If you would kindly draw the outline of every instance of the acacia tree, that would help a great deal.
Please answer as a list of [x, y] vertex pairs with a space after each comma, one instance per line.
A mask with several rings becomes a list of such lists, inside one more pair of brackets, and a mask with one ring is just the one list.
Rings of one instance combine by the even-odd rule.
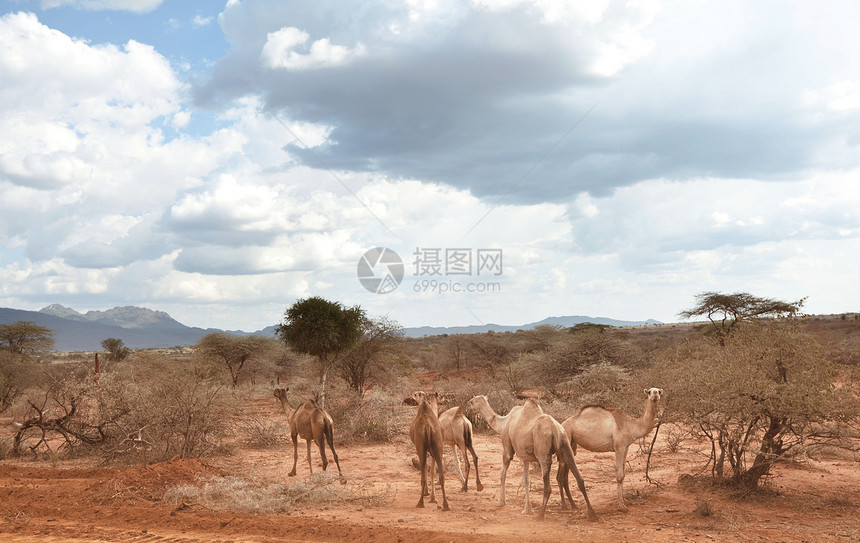
[[366, 318], [365, 311], [358, 306], [348, 308], [337, 302], [329, 301], [317, 296], [298, 300], [285, 311], [285, 321], [276, 327], [276, 333], [294, 351], [310, 355], [317, 359], [320, 381], [320, 402], [325, 408], [325, 401], [328, 373], [340, 360], [341, 356], [350, 350], [362, 338]]
[[794, 302], [786, 302], [778, 300], [758, 297], [748, 293], [743, 292], [731, 294], [724, 294], [717, 292], [704, 292], [695, 296], [696, 304], [693, 308], [680, 312], [679, 316], [684, 319], [705, 316], [710, 321], [721, 345], [725, 345], [725, 338], [743, 322], [762, 318], [791, 317], [796, 316], [804, 303], [805, 298]]
[[34, 356], [50, 352], [54, 346], [54, 331], [31, 321], [18, 321], [10, 324], [0, 324], [0, 349], [8, 351], [15, 355]]
[[347, 383], [351, 387], [363, 396], [369, 381], [373, 380], [377, 381], [388, 375], [392, 361], [392, 357], [396, 355], [394, 347], [402, 334], [402, 327], [394, 321], [386, 318], [374, 319], [365, 319], [363, 326], [363, 335], [357, 343], [343, 358], [338, 367], [339, 374]]
[[271, 347], [272, 339], [258, 335], [242, 336], [236, 336], [223, 332], [214, 332], [203, 336], [197, 341], [196, 348], [206, 357], [216, 358], [224, 364], [231, 378], [233, 387], [237, 386], [242, 370], [248, 360], [265, 352]]
[[674, 415], [711, 443], [710, 465], [714, 479], [726, 479], [746, 488], [756, 488], [769, 473], [774, 464], [802, 451], [807, 452], [818, 446], [840, 444], [841, 424], [850, 424], [860, 411], [857, 399], [851, 395], [851, 385], [834, 387], [835, 367], [823, 354], [823, 349], [814, 336], [802, 329], [796, 319], [780, 319], [754, 327], [740, 327], [723, 344], [704, 338], [686, 343], [670, 354], [668, 363], [661, 365], [653, 379], [671, 384]]
[[125, 346], [123, 340], [116, 338], [106, 338], [101, 343], [102, 348], [108, 352], [108, 361], [118, 361], [123, 360], [129, 356], [131, 352], [129, 348]]

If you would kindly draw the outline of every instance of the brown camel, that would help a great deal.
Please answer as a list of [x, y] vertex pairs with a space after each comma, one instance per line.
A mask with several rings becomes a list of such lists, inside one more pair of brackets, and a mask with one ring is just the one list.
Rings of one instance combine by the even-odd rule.
[[503, 462], [500, 477], [500, 493], [498, 506], [505, 505], [505, 482], [507, 470], [515, 454], [523, 461], [523, 485], [525, 496], [524, 514], [532, 514], [532, 508], [529, 496], [530, 483], [529, 478], [529, 466], [531, 462], [538, 462], [541, 468], [543, 483], [543, 498], [542, 505], [537, 515], [538, 521], [544, 518], [548, 501], [551, 494], [550, 475], [553, 454], [573, 472], [588, 509], [588, 520], [595, 520], [596, 516], [588, 499], [584, 482], [575, 464], [572, 447], [562, 425], [551, 416], [544, 413], [536, 402], [530, 399], [522, 407], [512, 409], [502, 432]]
[[[463, 412], [462, 408], [458, 406], [449, 409], [438, 415], [442, 430], [443, 445], [451, 445], [453, 455], [456, 460], [459, 476], [462, 484], [461, 491], [467, 491], [470, 471], [470, 466], [468, 454], [471, 453], [475, 468], [476, 490], [483, 491], [483, 485], [480, 480], [478, 469], [478, 457], [473, 446], [473, 426]], [[426, 393], [419, 391], [412, 394], [412, 398], [416, 403], [420, 403]], [[465, 475], [462, 468], [459, 455], [457, 451], [458, 446], [462, 453], [465, 466]]]
[[[627, 512], [623, 491], [626, 457], [630, 445], [638, 439], [647, 435], [652, 430], [663, 391], [658, 388], [651, 388], [644, 391], [647, 396], [643, 415], [636, 420], [618, 408], [606, 408], [599, 406], [586, 406], [576, 415], [570, 417], [563, 422], [563, 426], [575, 452], [577, 445], [592, 452], [615, 452], [617, 489], [618, 493], [618, 509]], [[567, 492], [567, 499], [573, 504], [567, 485], [567, 471], [560, 463], [557, 477], [562, 495], [562, 506], [566, 508], [564, 488]]]
[[311, 456], [311, 439], [317, 444], [322, 458], [323, 471], [327, 470], [328, 462], [325, 450], [325, 442], [327, 441], [340, 475], [342, 474], [337, 453], [333, 443], [333, 421], [330, 415], [323, 409], [318, 406], [315, 400], [311, 399], [307, 400], [294, 410], [287, 399], [286, 392], [290, 389], [287, 387], [274, 389], [274, 396], [280, 401], [285, 413], [289, 418], [291, 437], [294, 447], [294, 464], [289, 476], [295, 476], [296, 472], [298, 453], [298, 437], [305, 439], [307, 444], [307, 458], [311, 474], [313, 471]]
[[[410, 437], [416, 448], [421, 476], [421, 495], [416, 507], [424, 508], [424, 497], [428, 490], [428, 468], [430, 472], [429, 483], [430, 503], [436, 503], [435, 488], [433, 484], [434, 468], [438, 469], [439, 482], [443, 498], [442, 511], [450, 511], [444, 487], [444, 476], [442, 462], [442, 427], [436, 414], [438, 410], [438, 394], [434, 392], [421, 395], [416, 416], [410, 427]], [[427, 456], [432, 456], [428, 467]]]

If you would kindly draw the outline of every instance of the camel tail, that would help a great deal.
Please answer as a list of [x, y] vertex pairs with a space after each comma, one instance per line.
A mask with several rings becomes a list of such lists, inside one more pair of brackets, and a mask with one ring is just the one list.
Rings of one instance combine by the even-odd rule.
[[[570, 441], [565, 434], [560, 433], [557, 437], [559, 444], [558, 454], [565, 463], [576, 479], [578, 487], [586, 503], [588, 512], [587, 514], [590, 521], [596, 520], [596, 516], [590, 503], [586, 490], [584, 481], [575, 463], [572, 446]], [[567, 491], [568, 498], [570, 498], [569, 489]], [[567, 481], [565, 476], [565, 486]]]
[[466, 449], [469, 450], [473, 448], [472, 439], [472, 433], [468, 425], [464, 425], [464, 441]]
[[338, 456], [334, 446], [333, 431], [333, 424], [331, 420], [325, 416], [323, 424], [324, 438], [323, 443], [323, 449], [327, 441], [329, 449], [330, 449], [335, 462], [338, 469], [339, 475], [341, 472]]

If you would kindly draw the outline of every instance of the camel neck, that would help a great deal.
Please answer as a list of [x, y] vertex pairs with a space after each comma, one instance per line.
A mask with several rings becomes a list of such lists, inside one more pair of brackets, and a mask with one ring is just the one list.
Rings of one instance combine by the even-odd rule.
[[285, 397], [282, 397], [278, 399], [280, 400], [280, 401], [285, 414], [290, 415], [293, 410], [293, 408], [289, 402]]
[[482, 415], [490, 427], [497, 433], [501, 434], [506, 424], [508, 417], [500, 415], [493, 410], [488, 403], [484, 402], [482, 404]]
[[643, 436], [650, 432], [654, 425], [655, 417], [656, 415], [654, 402], [649, 399], [645, 402], [644, 412], [639, 419], [635, 419], [641, 431], [637, 432]]

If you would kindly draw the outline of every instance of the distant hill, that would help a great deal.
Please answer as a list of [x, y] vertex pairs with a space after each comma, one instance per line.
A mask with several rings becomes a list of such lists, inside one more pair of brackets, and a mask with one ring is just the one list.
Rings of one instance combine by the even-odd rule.
[[[132, 306], [118, 307], [102, 311], [89, 311], [84, 314], [58, 304], [52, 304], [38, 311], [27, 311], [0, 307], [0, 324], [8, 324], [20, 321], [31, 321], [54, 331], [56, 351], [101, 351], [101, 342], [108, 338], [119, 338], [130, 349], [151, 348], [163, 348], [195, 344], [202, 335], [223, 330], [211, 328], [206, 329], [184, 326], [165, 312]], [[600, 317], [574, 316], [548, 317], [541, 321], [516, 326], [492, 324], [450, 327], [420, 327], [404, 328], [405, 337], [418, 337], [449, 334], [468, 334], [529, 330], [544, 324], [568, 327], [587, 322], [615, 326], [637, 326], [660, 323], [654, 320], [640, 321], [624, 321]], [[275, 324], [253, 333], [268, 336], [275, 336]], [[225, 331], [235, 335], [250, 335], [247, 331]]]
[[550, 317], [540, 321], [516, 326], [492, 324], [451, 327], [424, 327], [404, 328], [404, 336], [409, 337], [418, 337], [448, 334], [473, 334], [491, 332], [511, 332], [519, 330], [530, 330], [541, 325], [553, 325], [567, 328], [584, 323], [600, 324], [614, 326], [642, 326], [652, 324], [661, 324], [660, 322], [652, 319], [644, 321], [627, 321], [601, 317], [575, 316], [563, 316], [559, 317]]
[[119, 307], [104, 311], [92, 311], [82, 314], [66, 307], [55, 304], [34, 312], [0, 307], [0, 324], [7, 324], [19, 321], [31, 321], [54, 331], [55, 347], [56, 351], [94, 351], [101, 350], [101, 342], [108, 338], [120, 338], [126, 346], [132, 349], [181, 346], [194, 344], [203, 335], [220, 330], [188, 327], [171, 318], [167, 313], [133, 306]]

